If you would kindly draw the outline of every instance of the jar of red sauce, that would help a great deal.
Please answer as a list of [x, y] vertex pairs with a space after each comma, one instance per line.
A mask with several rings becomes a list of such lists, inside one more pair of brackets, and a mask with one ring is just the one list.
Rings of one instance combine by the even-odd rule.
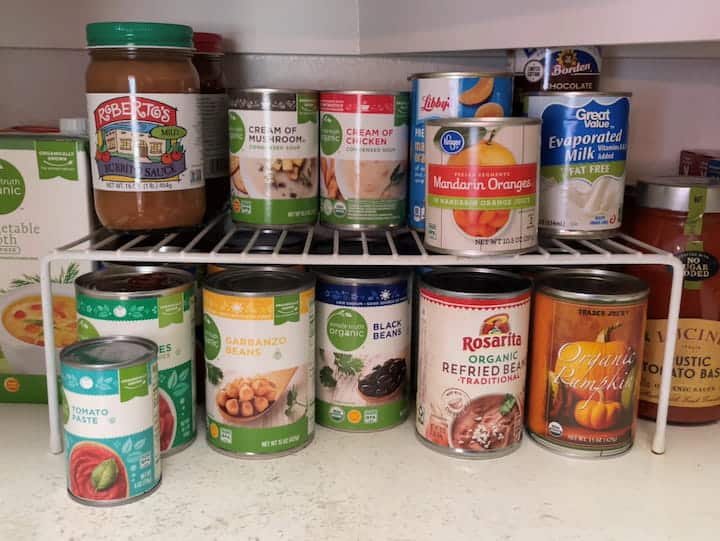
[[212, 218], [230, 203], [228, 134], [228, 104], [226, 90], [226, 81], [223, 69], [222, 36], [214, 33], [194, 32], [193, 37], [195, 49], [193, 63], [199, 74], [201, 95], [199, 96], [202, 125], [202, 140], [204, 155], [204, 172], [206, 192], [206, 218]]
[[102, 22], [86, 25], [87, 41], [91, 60], [86, 72], [86, 92], [94, 192], [96, 210], [102, 225], [114, 230], [129, 231], [174, 229], [201, 224], [205, 210], [205, 193], [203, 171], [203, 156], [199, 102], [200, 80], [192, 63], [193, 45], [191, 27], [183, 25], [137, 22]]
[[[635, 196], [636, 210], [629, 233], [638, 239], [674, 254], [684, 262], [685, 270], [668, 417], [668, 422], [686, 424], [713, 422], [720, 419], [720, 275], [717, 270], [720, 253], [720, 180], [701, 177], [657, 177], [638, 181]], [[655, 419], [657, 411], [671, 282], [671, 273], [659, 266], [634, 266], [627, 269], [649, 283], [651, 291], [648, 304], [648, 320], [642, 372], [639, 415]]]

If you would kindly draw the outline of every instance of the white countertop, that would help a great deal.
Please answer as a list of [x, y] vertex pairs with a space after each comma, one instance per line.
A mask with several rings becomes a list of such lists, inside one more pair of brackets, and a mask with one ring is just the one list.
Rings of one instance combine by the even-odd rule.
[[315, 442], [295, 455], [267, 460], [232, 459], [209, 450], [201, 433], [192, 447], [165, 461], [162, 485], [156, 493], [133, 504], [109, 508], [91, 508], [73, 502], [66, 494], [63, 456], [48, 454], [46, 406], [0, 404], [0, 541], [44, 540], [198, 540], [264, 541], [269, 540], [438, 540], [539, 539], [595, 541], [717, 539], [720, 526], [720, 425], [669, 428], [667, 453], [659, 457], [649, 452], [653, 423], [641, 422], [636, 446], [624, 456], [607, 459], [570, 459], [548, 452], [527, 438], [517, 452], [495, 460], [473, 461], [450, 458], [425, 448], [415, 439], [413, 423], [377, 434], [348, 434], [318, 427]]

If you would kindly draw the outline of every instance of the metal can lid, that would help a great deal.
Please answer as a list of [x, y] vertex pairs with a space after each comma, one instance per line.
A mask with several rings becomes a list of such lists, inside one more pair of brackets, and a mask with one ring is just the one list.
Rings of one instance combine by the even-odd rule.
[[648, 296], [649, 290], [648, 285], [639, 278], [625, 274], [613, 271], [594, 269], [564, 269], [547, 272], [536, 278], [536, 290], [551, 296], [572, 301], [578, 301], [601, 304], [616, 304], [636, 302], [644, 299]]
[[720, 212], [720, 179], [694, 176], [666, 176], [639, 179], [636, 184], [635, 195], [636, 204], [641, 207], [654, 208], [688, 213], [691, 193], [701, 190], [706, 190], [706, 199], [704, 212], [713, 213]]
[[315, 281], [314, 275], [309, 272], [290, 269], [257, 270], [253, 269], [230, 269], [210, 275], [204, 282], [204, 289], [223, 295], [246, 297], [262, 297], [298, 293], [314, 287]]
[[426, 126], [464, 127], [504, 126], [513, 125], [538, 125], [542, 122], [539, 118], [517, 117], [485, 117], [481, 118], [437, 118], [425, 121]]
[[309, 89], [292, 89], [256, 87], [252, 87], [248, 88], [230, 88], [228, 92], [232, 98], [235, 94], [246, 93], [271, 94], [318, 94], [319, 90]]
[[449, 268], [439, 268], [426, 273], [420, 278], [420, 287], [428, 289], [433, 292], [449, 296], [473, 299], [506, 299], [529, 293], [532, 288], [532, 280], [510, 272], [493, 269], [479, 268]]
[[404, 91], [393, 91], [389, 90], [385, 91], [367, 90], [358, 90], [333, 89], [329, 90], [322, 90], [320, 93], [321, 97], [326, 94], [338, 94], [361, 95], [400, 96], [408, 96], [410, 92]]
[[471, 78], [494, 77], [512, 77], [513, 74], [509, 72], [427, 72], [423, 73], [411, 74], [407, 80], [440, 78]]
[[166, 295], [187, 290], [194, 284], [195, 279], [191, 273], [180, 269], [162, 266], [114, 266], [81, 275], [75, 282], [76, 290], [79, 294], [99, 298], [146, 298]]
[[522, 96], [555, 96], [578, 97], [595, 97], [599, 98], [608, 97], [632, 97], [632, 92], [613, 92], [591, 91], [570, 91], [566, 92], [558, 91], [533, 91], [531, 92], [523, 92]]
[[62, 364], [90, 370], [100, 370], [110, 368], [122, 368], [150, 362], [157, 359], [158, 346], [150, 340], [139, 337], [119, 335], [121, 336], [108, 336], [79, 341], [64, 348], [60, 353], [60, 359]]
[[410, 273], [402, 268], [386, 267], [321, 267], [314, 270], [320, 282], [344, 285], [358, 285], [389, 284], [408, 280]]

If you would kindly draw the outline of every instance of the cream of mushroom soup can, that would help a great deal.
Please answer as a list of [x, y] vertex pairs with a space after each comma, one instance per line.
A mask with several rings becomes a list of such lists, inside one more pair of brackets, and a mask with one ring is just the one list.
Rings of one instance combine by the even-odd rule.
[[204, 324], [205, 340], [207, 435], [210, 447], [227, 455], [246, 458], [279, 456], [299, 450], [310, 442], [314, 434], [315, 402], [314, 352], [315, 346], [315, 277], [310, 273], [287, 269], [259, 270], [235, 269], [212, 274], [204, 283]]
[[426, 121], [425, 161], [426, 181], [424, 246], [435, 252], [469, 256], [522, 253], [533, 249], [537, 246], [538, 224], [537, 180], [538, 176], [540, 123], [537, 119], [519, 118], [482, 118], [478, 119], [447, 119]]
[[165, 456], [178, 452], [191, 444], [196, 436], [195, 307], [195, 277], [184, 270], [161, 266], [137, 266], [131, 267], [115, 266], [82, 275], [75, 282], [78, 325], [78, 338], [89, 339], [101, 336], [126, 335], [143, 337], [158, 344], [160, 439], [161, 453]]
[[317, 270], [317, 414], [317, 423], [330, 428], [355, 432], [369, 432], [393, 427], [405, 421], [409, 413], [411, 315], [408, 292], [409, 284], [409, 272], [396, 268], [369, 267], [362, 268], [336, 267]]
[[62, 407], [67, 466], [67, 490], [72, 499], [84, 504], [96, 506], [108, 506], [129, 503], [150, 494], [159, 486], [161, 475], [160, 431], [159, 422], [157, 346], [151, 341], [136, 337], [117, 336], [83, 340], [61, 350]]
[[233, 221], [259, 226], [281, 226], [311, 224], [316, 222], [318, 209], [318, 94], [313, 90], [291, 90], [258, 88], [239, 90], [232, 95], [228, 112], [231, 186], [231, 214]]
[[528, 93], [524, 99], [524, 109], [527, 116], [542, 119], [540, 180], [539, 184], [540, 204], [539, 226], [541, 233], [562, 238], [606, 238], [619, 231], [621, 224], [629, 135], [630, 93], [581, 92]]
[[509, 453], [520, 445], [522, 437], [531, 289], [531, 280], [508, 272], [487, 269], [470, 268], [433, 270], [421, 277], [419, 287], [419, 311], [418, 378], [416, 428], [420, 440], [430, 447], [446, 454], [471, 458], [490, 458]]

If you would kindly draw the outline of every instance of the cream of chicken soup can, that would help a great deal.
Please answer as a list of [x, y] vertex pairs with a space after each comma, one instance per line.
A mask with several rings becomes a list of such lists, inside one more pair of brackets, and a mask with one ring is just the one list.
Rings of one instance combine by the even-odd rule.
[[408, 294], [409, 272], [394, 268], [350, 268], [339, 267], [317, 270], [318, 281], [317, 288], [317, 420], [319, 424], [335, 429], [356, 432], [377, 431], [395, 426], [405, 421], [409, 411], [411, 314]]
[[426, 121], [425, 164], [426, 177], [425, 222], [425, 246], [435, 252], [469, 256], [520, 253], [534, 249], [537, 244], [537, 184], [539, 161], [540, 121], [535, 119], [521, 118], [483, 118], [479, 119], [441, 119]]
[[208, 277], [203, 289], [206, 374], [206, 399], [208, 442], [213, 449], [232, 456], [255, 457], [277, 456], [296, 451], [308, 444], [314, 435], [315, 397], [314, 355], [315, 335], [314, 277], [309, 273], [293, 270], [254, 270], [239, 269], [219, 272]]
[[540, 186], [540, 207], [539, 226], [542, 233], [563, 238], [606, 238], [619, 231], [621, 224], [629, 136], [628, 131], [631, 93], [579, 92], [546, 92], [542, 93], [530, 93], [525, 96], [524, 107], [527, 116], [542, 119]]
[[196, 437], [195, 316], [195, 277], [184, 270], [161, 266], [137, 266], [131, 267], [115, 266], [82, 275], [75, 281], [79, 339], [88, 339], [100, 336], [125, 335], [138, 336], [151, 340], [158, 345], [160, 431], [161, 450], [164, 456], [180, 451], [191, 444]]
[[67, 489], [71, 497], [78, 502], [95, 506], [107, 506], [129, 503], [150, 494], [159, 486], [161, 478], [160, 429], [159, 425], [157, 345], [147, 339], [123, 336], [113, 336], [80, 341], [62, 350], [61, 355], [62, 406], [67, 466]]
[[430, 447], [446, 454], [475, 458], [491, 458], [511, 452], [520, 445], [522, 437], [531, 288], [531, 280], [502, 270], [476, 269], [437, 269], [422, 276], [419, 286], [419, 344], [416, 430], [421, 441]]
[[402, 225], [405, 220], [408, 162], [409, 93], [404, 92], [340, 91], [329, 91], [320, 93], [320, 141], [321, 181], [320, 222], [339, 229], [365, 229], [388, 228]]

